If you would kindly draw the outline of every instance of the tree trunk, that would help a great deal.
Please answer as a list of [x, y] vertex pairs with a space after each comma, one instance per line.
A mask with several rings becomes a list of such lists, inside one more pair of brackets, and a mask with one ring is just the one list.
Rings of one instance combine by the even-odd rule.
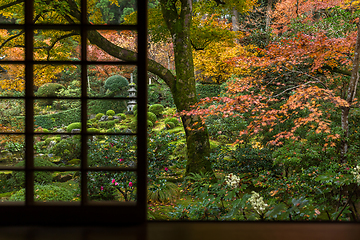
[[357, 37], [355, 49], [353, 62], [353, 66], [350, 81], [348, 87], [346, 100], [348, 104], [347, 106], [343, 107], [342, 108], [341, 123], [342, 129], [344, 133], [342, 144], [341, 155], [341, 160], [343, 163], [346, 162], [346, 154], [348, 150], [348, 144], [347, 139], [349, 135], [349, 129], [348, 120], [350, 109], [350, 107], [355, 97], [359, 78], [359, 73], [360, 51], [360, 19], [357, 25]]
[[[192, 4], [191, 0], [181, 0], [181, 8], [179, 13], [174, 4], [177, 1], [170, 1], [162, 0], [160, 2], [164, 19], [172, 36], [174, 51], [176, 78], [175, 83], [170, 87], [176, 107], [179, 112], [190, 110], [191, 106], [197, 102], [195, 83], [194, 67], [192, 53], [192, 49], [190, 41], [190, 29], [192, 18]], [[210, 152], [210, 146], [208, 132], [206, 126], [200, 122], [198, 116], [186, 116], [182, 116], [182, 120], [185, 130], [186, 136], [188, 160], [186, 168], [186, 174], [204, 172], [209, 172], [213, 175], [210, 162], [207, 159]], [[197, 123], [195, 127], [193, 126]]]
[[[235, 8], [235, 6], [232, 11], [232, 30], [235, 32], [239, 31], [239, 19], [238, 12]], [[235, 42], [238, 43], [239, 43], [239, 39], [236, 39]]]
[[268, 31], [270, 27], [271, 21], [271, 13], [273, 0], [268, 0], [266, 14], [266, 23], [265, 30]]

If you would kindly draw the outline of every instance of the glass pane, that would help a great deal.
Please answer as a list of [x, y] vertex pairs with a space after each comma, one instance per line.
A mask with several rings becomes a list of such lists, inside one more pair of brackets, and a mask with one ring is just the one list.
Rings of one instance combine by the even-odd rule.
[[24, 115], [25, 111], [25, 107], [24, 100], [22, 99], [0, 99], [0, 124], [1, 132], [24, 132], [25, 130], [24, 126], [25, 121], [25, 117]]
[[[106, 43], [109, 45], [114, 44], [110, 47], [113, 49], [112, 55], [106, 52], [97, 46], [90, 43], [88, 43], [88, 61], [116, 61], [114, 62], [122, 61], [137, 61], [137, 33], [134, 31], [126, 30], [122, 31], [110, 30], [99, 30], [97, 31], [89, 31], [88, 34], [91, 37], [95, 37], [100, 34], [98, 37], [103, 37], [111, 43]], [[126, 56], [126, 59], [119, 60], [116, 56], [119, 51], [123, 51], [123, 56]]]
[[98, 201], [119, 201], [123, 202], [136, 201], [136, 182], [137, 180], [135, 172], [111, 172], [107, 171], [99, 172], [91, 171], [93, 172], [88, 172], [88, 194], [89, 200]]
[[[64, 97], [81, 97], [81, 87], [80, 66], [71, 64], [72, 65], [60, 65], [38, 64], [34, 66], [34, 90], [37, 91], [42, 90], [37, 94], [45, 94], [47, 88], [51, 88], [51, 92], [47, 93], [46, 97], [49, 95], [53, 97], [55, 96]], [[44, 86], [48, 87], [44, 89], [40, 89]], [[55, 95], [55, 91], [60, 92]]]
[[0, 35], [1, 51], [0, 60], [8, 61], [17, 60], [19, 61], [24, 60], [25, 53], [24, 48], [25, 44], [24, 43], [24, 30], [22, 29], [0, 29]]
[[[74, 128], [79, 129], [79, 122], [81, 121], [81, 117], [80, 100], [75, 100], [50, 98], [48, 99], [38, 99], [34, 101], [34, 123], [35, 131], [44, 132], [52, 132], [61, 134], [67, 132], [71, 133]], [[46, 91], [39, 93], [39, 91], [35, 95], [42, 96], [46, 96], [50, 91]]]
[[25, 183], [24, 171], [0, 171], [0, 203], [2, 202], [17, 201], [24, 201], [24, 196], [23, 198], [24, 190], [23, 188]]
[[41, 61], [51, 61], [55, 60], [62, 61], [78, 61], [80, 58], [80, 47], [79, 49], [80, 41], [80, 37], [77, 31], [71, 30], [34, 30], [34, 59]]
[[136, 160], [137, 152], [137, 147], [136, 136], [112, 135], [95, 135], [90, 137], [90, 139], [88, 142], [89, 149], [88, 150], [88, 163], [90, 167], [120, 167], [124, 168], [131, 167], [136, 167], [137, 163], [137, 158]]
[[88, 68], [88, 96], [101, 98], [102, 97], [132, 97], [136, 96], [137, 82], [137, 70], [136, 66], [105, 65], [90, 65]]
[[[34, 8], [34, 14], [35, 24], [66, 24], [79, 23], [81, 22], [72, 15], [68, 13], [70, 9], [71, 12], [80, 12], [80, 0], [74, 0], [72, 1], [35, 1]], [[69, 4], [71, 3], [77, 3], [75, 4]]]
[[0, 150], [1, 148], [0, 157], [0, 169], [1, 167], [2, 166], [17, 166], [20, 161], [24, 159], [25, 149], [25, 139], [24, 135], [13, 135], [1, 134], [0, 137]]
[[1, 64], [1, 61], [0, 64], [0, 79], [1, 83], [0, 96], [4, 97], [9, 96], [17, 97], [24, 96], [25, 84], [25, 80], [24, 82], [25, 77], [24, 70], [24, 65], [16, 64]]
[[136, 20], [136, 14], [134, 14], [137, 9], [137, 0], [128, 1], [124, 1], [119, 4], [119, 1], [105, 0], [88, 0], [88, 10], [89, 22], [93, 24], [109, 25], [130, 24], [134, 24], [137, 22], [133, 22], [133, 19]]
[[[47, 202], [61, 201], [62, 202], [69, 202], [80, 201], [80, 175], [78, 171], [53, 172], [51, 171], [36, 171], [35, 174], [34, 199], [34, 201]], [[40, 184], [39, 181], [43, 181]]]
[[[1, 10], [0, 11], [0, 24], [23, 24], [24, 22], [24, 2], [19, 2], [18, 4], [12, 5]], [[10, 4], [10, 1], [1, 1], [0, 3], [0, 7], [4, 6], [6, 5], [7, 7], [9, 2]], [[16, 1], [11, 1], [14, 2]]]
[[[80, 167], [80, 155], [81, 151], [80, 136], [58, 135], [34, 135], [34, 148], [35, 160], [41, 158], [39, 159], [48, 165], [45, 166], [56, 167]], [[36, 129], [35, 133], [42, 130], [43, 129]]]

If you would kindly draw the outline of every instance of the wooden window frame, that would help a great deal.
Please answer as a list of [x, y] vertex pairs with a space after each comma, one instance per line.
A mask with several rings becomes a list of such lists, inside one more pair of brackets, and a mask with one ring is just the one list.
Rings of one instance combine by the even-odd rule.
[[[38, 98], [34, 96], [33, 85], [33, 64], [46, 64], [50, 62], [41, 62], [33, 60], [33, 37], [34, 29], [61, 29], [62, 27], [80, 29], [81, 33], [81, 61], [71, 62], [54, 61], [50, 63], [81, 65], [82, 96], [78, 98], [81, 102], [81, 118], [82, 126], [86, 126], [87, 118], [87, 69], [88, 65], [100, 63], [87, 61], [87, 31], [92, 30], [104, 29], [113, 30], [136, 30], [138, 34], [138, 59], [130, 64], [137, 65], [138, 75], [137, 97], [138, 109], [138, 120], [137, 133], [133, 134], [137, 136], [137, 165], [134, 171], [137, 175], [137, 202], [131, 204], [116, 202], [91, 202], [87, 200], [87, 181], [86, 174], [90, 169], [86, 163], [88, 134], [85, 127], [80, 133], [82, 141], [82, 150], [81, 165], [79, 169], [81, 177], [81, 202], [53, 202], [43, 203], [34, 201], [34, 170], [56, 170], [52, 168], [35, 168], [33, 151], [25, 151], [25, 176], [25, 202], [5, 202], [0, 204], [1, 225], [49, 225], [53, 226], [68, 225], [92, 225], [117, 226], [121, 224], [142, 224], [146, 222], [147, 199], [146, 195], [147, 163], [147, 1], [137, 0], [138, 16], [137, 25], [93, 25], [88, 23], [86, 11], [81, 11], [81, 23], [76, 25], [41, 25], [33, 23], [34, 0], [24, 0], [25, 18], [25, 24], [19, 25], [0, 24], [0, 29], [25, 29], [25, 61], [0, 61], [4, 64], [25, 64], [25, 97], [16, 98], [25, 100], [25, 149], [34, 149], [34, 100]], [[101, 62], [100, 64], [108, 64], [129, 65], [125, 62]], [[87, 9], [87, 0], [81, 0], [81, 9]], [[15, 167], [1, 167], [0, 170], [20, 170]], [[10, 99], [16, 97], [1, 97], [0, 99]], [[62, 170], [74, 170], [74, 168], [70, 169], [62, 168]], [[104, 168], [97, 168], [97, 170], [107, 170]], [[121, 170], [128, 171], [128, 169], [120, 169]]]

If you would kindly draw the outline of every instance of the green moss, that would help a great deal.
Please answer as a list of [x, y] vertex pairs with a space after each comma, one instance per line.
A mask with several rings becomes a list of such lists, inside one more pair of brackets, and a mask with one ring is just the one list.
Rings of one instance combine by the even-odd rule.
[[115, 115], [115, 111], [111, 110], [108, 110], [106, 113], [107, 116], [114, 116]]
[[155, 122], [157, 121], [157, 118], [155, 114], [151, 112], [148, 112], [148, 120], [150, 120], [155, 126]]
[[96, 120], [100, 120], [101, 117], [105, 115], [103, 113], [99, 113], [97, 114], [96, 114], [95, 118]]
[[159, 104], [154, 104], [149, 107], [149, 112], [150, 112], [154, 113], [157, 117], [163, 116], [162, 115], [164, 111], [164, 109], [163, 105]]
[[68, 125], [66, 129], [68, 133], [72, 133], [70, 132], [74, 129], [81, 129], [81, 122], [76, 122], [74, 123], [70, 123], [72, 124]]

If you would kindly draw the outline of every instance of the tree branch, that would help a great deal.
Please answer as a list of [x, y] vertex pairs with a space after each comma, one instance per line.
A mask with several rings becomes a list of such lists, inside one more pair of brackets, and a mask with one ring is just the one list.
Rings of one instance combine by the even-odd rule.
[[16, 0], [15, 2], [9, 3], [2, 6], [0, 6], [0, 11], [4, 9], [8, 8], [21, 3], [25, 1], [23, 0]]

